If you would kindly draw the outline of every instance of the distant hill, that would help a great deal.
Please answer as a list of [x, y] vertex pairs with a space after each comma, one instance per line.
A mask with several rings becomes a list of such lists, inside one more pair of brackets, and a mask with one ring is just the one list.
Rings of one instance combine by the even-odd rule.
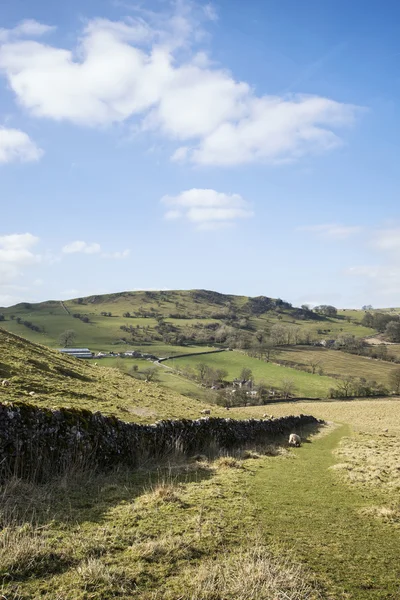
[[[87, 409], [117, 416], [126, 421], [149, 422], [167, 418], [199, 418], [201, 410], [209, 406], [161, 387], [157, 384], [138, 380], [113, 368], [108, 368], [89, 362], [65, 356], [58, 352], [28, 341], [0, 328], [0, 381], [7, 380], [8, 385], [0, 385], [0, 402], [9, 401], [21, 401], [33, 403], [45, 407], [67, 406]], [[222, 409], [213, 406], [213, 415], [223, 414]]]
[[324, 317], [304, 308], [297, 308], [285, 301], [264, 296], [252, 297], [228, 295], [206, 290], [190, 290], [186, 291], [148, 291], [126, 292], [77, 298], [66, 301], [49, 301], [35, 304], [23, 303], [0, 310], [6, 319], [0, 324], [4, 329], [51, 347], [58, 347], [61, 332], [72, 329], [76, 334], [74, 344], [87, 347], [94, 351], [107, 350], [121, 351], [128, 348], [142, 348], [159, 355], [181, 353], [184, 346], [221, 345], [229, 347], [244, 348], [266, 338], [281, 328], [282, 335], [292, 337], [299, 343], [312, 340], [332, 338], [346, 332], [361, 337], [375, 333], [374, 329], [363, 327], [360, 323], [364, 313], [360, 311], [339, 311], [337, 317]]

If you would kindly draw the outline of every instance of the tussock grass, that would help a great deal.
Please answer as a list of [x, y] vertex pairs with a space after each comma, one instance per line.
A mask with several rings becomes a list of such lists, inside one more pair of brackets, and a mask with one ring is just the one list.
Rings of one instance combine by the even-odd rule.
[[[222, 578], [247, 557], [249, 573], [257, 564], [260, 572], [256, 589], [262, 589], [261, 577], [269, 577], [270, 569], [281, 570], [282, 590], [293, 590], [292, 569], [283, 574], [284, 564], [280, 563], [261, 573], [261, 559], [247, 554], [249, 538], [257, 528], [256, 513], [245, 492], [250, 471], [240, 468], [243, 463], [233, 456], [220, 457], [221, 463], [230, 467], [218, 468], [202, 455], [188, 465], [208, 464], [209, 468], [184, 471], [176, 470], [170, 465], [152, 472], [141, 470], [134, 472], [127, 469], [103, 474], [89, 473], [72, 475], [46, 484], [26, 484], [15, 479], [2, 489], [2, 497], [10, 508], [14, 502], [20, 503], [17, 511], [3, 510], [3, 529], [0, 541], [0, 569], [3, 576], [0, 591], [7, 599], [84, 600], [116, 597], [126, 600], [137, 597], [143, 600], [212, 598], [211, 581], [205, 578], [208, 568], [220, 564], [212, 577], [215, 581], [214, 598], [231, 598], [236, 587], [222, 587]], [[201, 596], [205, 584], [208, 596]], [[276, 460], [268, 457], [259, 460]]]
[[239, 460], [232, 456], [221, 456], [221, 457], [214, 461], [214, 464], [217, 469], [242, 469], [243, 465], [242, 461]]
[[193, 600], [225, 600], [229, 599], [254, 600], [308, 600], [322, 598], [315, 586], [310, 583], [309, 576], [302, 567], [287, 559], [274, 557], [264, 544], [259, 541], [254, 541], [252, 547], [238, 552], [224, 552], [215, 560], [205, 560], [197, 570], [189, 569], [183, 576], [190, 590], [183, 598]]

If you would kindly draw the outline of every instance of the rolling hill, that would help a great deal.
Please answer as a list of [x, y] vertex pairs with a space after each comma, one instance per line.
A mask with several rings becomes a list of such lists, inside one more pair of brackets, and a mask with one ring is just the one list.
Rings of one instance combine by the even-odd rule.
[[243, 296], [227, 295], [205, 290], [159, 291], [125, 292], [72, 299], [64, 302], [50, 301], [35, 304], [23, 303], [0, 310], [5, 319], [1, 324], [4, 329], [50, 347], [59, 347], [60, 334], [71, 329], [76, 333], [74, 344], [87, 347], [94, 351], [114, 350], [121, 351], [130, 348], [144, 349], [159, 356], [182, 354], [182, 345], [194, 348], [199, 346], [220, 344], [240, 348], [253, 343], [258, 339], [270, 335], [272, 331], [297, 339], [296, 343], [318, 339], [333, 338], [343, 333], [349, 333], [359, 337], [375, 334], [374, 330], [361, 325], [362, 311], [340, 311], [335, 318], [325, 317], [305, 309], [293, 307], [287, 302], [262, 296], [254, 298]]

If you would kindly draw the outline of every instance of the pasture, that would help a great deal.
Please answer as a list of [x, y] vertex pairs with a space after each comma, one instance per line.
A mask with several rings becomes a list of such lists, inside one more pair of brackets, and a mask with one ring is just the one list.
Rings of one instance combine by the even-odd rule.
[[[236, 600], [326, 600], [396, 600], [399, 596], [399, 526], [398, 493], [400, 482], [398, 466], [400, 423], [400, 399], [382, 400], [312, 401], [282, 402], [265, 406], [230, 409], [229, 418], [261, 418], [265, 411], [275, 417], [293, 414], [311, 414], [334, 424], [314, 435], [302, 431], [303, 443], [300, 448], [288, 449], [284, 440], [263, 447], [242, 448], [215, 458], [199, 455], [142, 465], [139, 470], [116, 469], [108, 473], [72, 471], [60, 479], [42, 485], [12, 479], [0, 487], [0, 571], [1, 575], [0, 594], [9, 599], [88, 600], [112, 598], [150, 600]], [[146, 424], [160, 418], [198, 417], [202, 408], [208, 405], [161, 388], [159, 384], [140, 382], [117, 369], [71, 359], [0, 330], [1, 376], [9, 378], [10, 386], [0, 387], [0, 400], [30, 401], [44, 407], [67, 405], [96, 410]], [[183, 360], [221, 359], [246, 359], [272, 367], [235, 351]], [[212, 415], [226, 416], [226, 411], [212, 406]], [[321, 381], [325, 378], [296, 372]], [[121, 360], [123, 368], [135, 361]]]
[[[307, 333], [314, 339], [334, 338], [343, 333], [350, 333], [360, 337], [373, 334], [374, 330], [363, 327], [360, 323], [363, 313], [358, 311], [340, 312], [337, 318], [320, 318], [316, 320], [300, 318], [297, 309], [288, 307], [277, 310], [269, 309], [259, 315], [251, 309], [251, 297], [226, 295], [200, 290], [187, 291], [149, 292], [125, 292], [70, 300], [63, 302], [51, 301], [34, 304], [24, 303], [0, 309], [5, 318], [1, 327], [35, 342], [58, 348], [60, 334], [67, 329], [73, 329], [76, 333], [75, 346], [88, 347], [93, 351], [121, 351], [132, 348], [145, 350], [161, 357], [181, 353], [182, 347], [166, 341], [157, 329], [158, 323], [155, 317], [162, 317], [167, 326], [172, 326], [177, 336], [184, 335], [190, 346], [190, 335], [198, 335], [200, 330], [206, 337], [210, 332], [206, 326], [231, 326], [234, 318], [234, 333], [252, 338], [257, 331], [268, 332], [275, 325], [297, 328], [300, 333]], [[18, 317], [41, 328], [40, 332], [33, 331], [14, 319]], [[79, 314], [89, 317], [89, 323], [85, 323], [72, 315]], [[202, 346], [209, 342], [202, 340], [193, 345]], [[123, 331], [121, 327], [130, 327], [129, 332]]]
[[324, 397], [328, 396], [329, 389], [335, 385], [334, 379], [324, 376], [314, 375], [291, 368], [284, 367], [255, 358], [250, 357], [242, 352], [234, 351], [208, 355], [195, 356], [170, 360], [165, 364], [177, 369], [183, 368], [195, 369], [199, 363], [207, 365], [215, 369], [223, 369], [227, 371], [227, 379], [232, 380], [239, 377], [242, 369], [247, 368], [251, 369], [255, 383], [263, 382], [272, 387], [280, 387], [283, 380], [288, 379], [293, 380], [295, 387], [295, 395], [306, 397]]
[[295, 347], [285, 347], [280, 350], [277, 357], [279, 361], [287, 362], [287, 364], [296, 363], [311, 370], [313, 365], [316, 370], [322, 368], [325, 375], [343, 377], [349, 376], [363, 378], [376, 381], [388, 385], [388, 378], [390, 373], [397, 366], [392, 363], [347, 353], [335, 350], [326, 349], [322, 347], [304, 346], [297, 346]]

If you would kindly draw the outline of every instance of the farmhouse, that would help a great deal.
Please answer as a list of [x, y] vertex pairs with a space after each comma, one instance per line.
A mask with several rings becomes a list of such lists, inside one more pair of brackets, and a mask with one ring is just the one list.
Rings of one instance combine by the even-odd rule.
[[93, 353], [87, 348], [62, 348], [64, 349], [59, 349], [60, 352], [78, 358], [91, 358], [93, 357]]

